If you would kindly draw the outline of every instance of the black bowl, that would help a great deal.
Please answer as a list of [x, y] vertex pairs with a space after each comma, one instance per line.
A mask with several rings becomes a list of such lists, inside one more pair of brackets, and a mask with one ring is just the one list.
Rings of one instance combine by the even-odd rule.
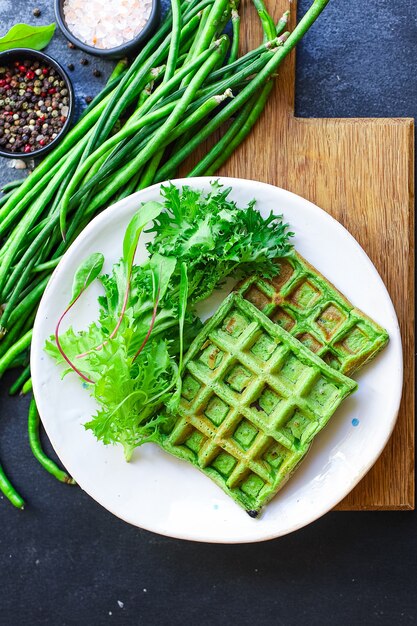
[[27, 59], [39, 61], [54, 68], [59, 74], [65, 82], [68, 93], [68, 107], [69, 109], [67, 119], [62, 128], [55, 139], [45, 146], [29, 153], [19, 152], [11, 152], [0, 148], [0, 156], [16, 159], [25, 159], [43, 156], [60, 142], [68, 131], [70, 127], [74, 113], [74, 102], [75, 100], [73, 87], [69, 77], [61, 65], [51, 57], [42, 52], [24, 48], [15, 48], [0, 53], [0, 66], [9, 64], [14, 61]]
[[89, 54], [109, 59], [120, 59], [133, 53], [151, 36], [157, 25], [160, 13], [160, 0], [152, 0], [152, 9], [148, 20], [142, 31], [132, 40], [120, 46], [109, 49], [102, 49], [93, 47], [86, 44], [75, 37], [69, 29], [65, 21], [63, 10], [64, 0], [55, 0], [54, 4], [56, 20], [59, 27], [67, 39], [77, 47]]

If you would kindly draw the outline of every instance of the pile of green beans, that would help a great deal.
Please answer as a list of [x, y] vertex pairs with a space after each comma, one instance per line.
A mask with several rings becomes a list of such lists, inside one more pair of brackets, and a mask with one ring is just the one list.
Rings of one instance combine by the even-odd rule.
[[[188, 172], [188, 176], [214, 174], [250, 132], [265, 107], [279, 65], [317, 18], [329, 0], [314, 0], [310, 8], [292, 32], [287, 31], [289, 10], [276, 23], [267, 10], [263, 0], [252, 0], [262, 25], [264, 40], [257, 48], [239, 57], [240, 29], [239, 0], [171, 0], [171, 10], [156, 32], [129, 66], [123, 61], [118, 63], [105, 88], [93, 101], [67, 136], [25, 180], [5, 185], [0, 196], [0, 377], [10, 368], [21, 368], [10, 390], [11, 395], [31, 390], [29, 355], [33, 322], [39, 302], [52, 271], [68, 247], [91, 219], [108, 205], [154, 183], [175, 177], [183, 163], [205, 139], [220, 131], [220, 139]], [[33, 399], [29, 413], [29, 432], [32, 451], [41, 464], [59, 480], [71, 482], [70, 478], [43, 454], [39, 438], [39, 417]], [[0, 465], [0, 489], [16, 507], [23, 508], [23, 500], [13, 488]], [[232, 25], [230, 38], [224, 31], [230, 19]]]

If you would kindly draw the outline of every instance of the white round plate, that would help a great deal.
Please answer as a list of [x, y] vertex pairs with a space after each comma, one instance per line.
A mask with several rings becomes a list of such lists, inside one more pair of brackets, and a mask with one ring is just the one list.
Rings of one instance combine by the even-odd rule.
[[[56, 269], [43, 296], [35, 322], [31, 359], [34, 392], [45, 429], [61, 461], [82, 488], [109, 511], [132, 524], [164, 535], [198, 541], [228, 543], [251, 542], [274, 538], [289, 533], [310, 523], [326, 513], [348, 494], [374, 463], [383, 449], [395, 424], [402, 391], [402, 348], [397, 318], [387, 290], [372, 263], [354, 238], [336, 221], [324, 211], [302, 198], [282, 189], [259, 182], [220, 177], [221, 184], [232, 187], [232, 198], [242, 207], [255, 197], [260, 212], [265, 215], [271, 211], [282, 213], [296, 234], [294, 243], [298, 251], [330, 280], [357, 306], [388, 330], [391, 339], [388, 347], [357, 375], [359, 387], [356, 393], [345, 401], [324, 430], [316, 438], [306, 459], [288, 483], [271, 502], [258, 519], [252, 519], [211, 481], [192, 466], [167, 454], [151, 443], [136, 450], [130, 463], [125, 462], [120, 446], [103, 446], [82, 426], [96, 410], [96, 405], [76, 376], [70, 374], [61, 380], [62, 371], [43, 351], [45, 340], [53, 334], [56, 323], [69, 300], [74, 273], [80, 262], [92, 252], [102, 252], [106, 258], [104, 270], [110, 272], [112, 264], [120, 258], [123, 237], [127, 224], [142, 202], [160, 199], [159, 184], [136, 193], [107, 209], [91, 222], [72, 245]], [[62, 331], [71, 324], [79, 331], [97, 316], [100, 286], [97, 280], [83, 296], [65, 320]], [[196, 178], [173, 181], [177, 185], [190, 185], [198, 189], [209, 190], [210, 178]], [[225, 292], [212, 300], [204, 315], [213, 313]], [[136, 260], [145, 258], [146, 235], [140, 243]]]

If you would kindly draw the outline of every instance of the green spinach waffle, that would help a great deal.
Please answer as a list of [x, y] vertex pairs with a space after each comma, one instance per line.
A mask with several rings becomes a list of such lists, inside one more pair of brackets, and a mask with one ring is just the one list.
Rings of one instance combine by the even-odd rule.
[[253, 516], [268, 502], [283, 485], [306, 454], [314, 437], [326, 424], [344, 398], [356, 389], [356, 383], [330, 367], [293, 337], [238, 294], [231, 293], [194, 341], [187, 354], [184, 369], [182, 393], [178, 414], [167, 422], [161, 446], [173, 455], [190, 462], [211, 478], [229, 495]]
[[280, 267], [280, 273], [271, 280], [254, 277], [247, 280], [236, 288], [244, 298], [253, 304], [273, 321], [294, 336], [308, 348], [319, 356], [330, 366], [349, 376], [372, 359], [385, 347], [389, 338], [387, 332], [353, 305], [323, 276], [297, 253], [293, 252], [288, 258], [276, 260]]

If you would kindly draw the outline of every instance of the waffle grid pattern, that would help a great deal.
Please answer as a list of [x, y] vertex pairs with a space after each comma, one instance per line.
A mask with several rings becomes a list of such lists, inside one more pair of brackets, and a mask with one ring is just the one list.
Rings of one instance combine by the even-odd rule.
[[240, 293], [273, 321], [294, 336], [309, 349], [318, 355], [331, 367], [347, 375], [351, 374], [373, 358], [388, 343], [388, 333], [349, 302], [335, 287], [296, 252], [287, 258], [277, 261], [280, 265], [280, 271], [277, 277], [269, 281], [255, 277], [249, 279], [237, 288]]
[[343, 399], [357, 387], [354, 382], [330, 368], [292, 337], [237, 294], [231, 294], [196, 339], [187, 356], [179, 414], [175, 421], [170, 424], [163, 445], [165, 449], [175, 455], [190, 461], [213, 479], [246, 510], [258, 511], [282, 486], [305, 455], [315, 434], [323, 428]]

